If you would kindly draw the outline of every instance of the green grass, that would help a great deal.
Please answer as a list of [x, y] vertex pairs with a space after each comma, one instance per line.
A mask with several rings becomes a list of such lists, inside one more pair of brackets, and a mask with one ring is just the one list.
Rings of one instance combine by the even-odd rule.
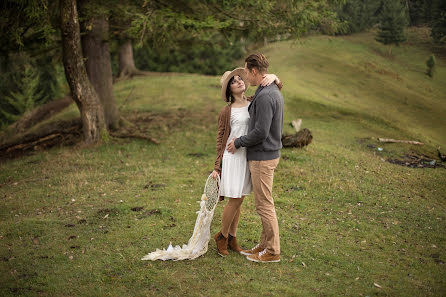
[[[304, 149], [283, 149], [281, 161], [276, 171], [273, 195], [275, 199], [281, 238], [282, 258], [279, 264], [263, 265], [249, 262], [243, 257], [232, 253], [224, 259], [217, 255], [214, 242], [210, 242], [208, 253], [193, 261], [167, 262], [144, 262], [141, 257], [157, 248], [186, 243], [192, 233], [205, 179], [213, 167], [217, 113], [224, 104], [219, 97], [218, 77], [185, 74], [170, 76], [137, 78], [115, 85], [115, 94], [119, 105], [132, 92], [123, 108], [126, 117], [138, 112], [145, 112], [154, 119], [146, 123], [149, 135], [160, 140], [160, 146], [139, 140], [114, 139], [110, 144], [93, 147], [66, 147], [37, 152], [25, 157], [1, 162], [0, 167], [0, 295], [47, 296], [293, 296], [443, 296], [446, 289], [446, 233], [445, 169], [414, 169], [391, 164], [382, 160], [414, 150], [432, 155], [438, 145], [446, 146], [444, 111], [446, 107], [446, 62], [439, 58], [437, 76], [430, 80], [422, 73], [428, 53], [424, 48], [414, 45], [393, 49], [394, 57], [386, 57], [386, 48], [370, 41], [370, 33], [347, 37], [312, 37], [295, 44], [288, 42], [272, 44], [263, 49], [270, 59], [271, 71], [277, 73], [284, 82], [285, 112], [285, 130], [291, 133], [290, 120], [300, 117], [314, 135], [314, 142]], [[257, 243], [261, 227], [251, 194], [244, 202], [238, 233], [239, 242], [245, 247], [251, 247]], [[400, 144], [378, 144], [373, 137], [388, 137], [414, 139], [427, 143], [422, 147]], [[223, 202], [217, 208], [211, 230], [212, 234], [219, 231]], [[77, 116], [74, 109], [60, 114], [60, 119]], [[385, 148], [381, 153], [366, 145], [373, 144]], [[144, 206], [143, 210], [133, 211], [136, 206]]]

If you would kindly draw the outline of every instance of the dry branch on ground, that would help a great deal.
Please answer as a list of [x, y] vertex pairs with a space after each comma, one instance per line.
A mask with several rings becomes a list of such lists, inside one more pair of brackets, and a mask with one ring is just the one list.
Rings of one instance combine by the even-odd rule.
[[378, 141], [386, 143], [404, 143], [418, 145], [423, 145], [425, 144], [417, 141], [403, 140], [399, 140], [383, 138], [378, 138]]

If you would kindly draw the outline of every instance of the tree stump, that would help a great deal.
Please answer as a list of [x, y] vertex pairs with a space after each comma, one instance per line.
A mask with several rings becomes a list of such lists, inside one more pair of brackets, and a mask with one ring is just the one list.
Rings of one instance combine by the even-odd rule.
[[313, 137], [311, 132], [309, 129], [305, 128], [292, 135], [283, 135], [282, 137], [282, 141], [283, 147], [298, 147], [300, 148], [309, 145], [312, 141]]

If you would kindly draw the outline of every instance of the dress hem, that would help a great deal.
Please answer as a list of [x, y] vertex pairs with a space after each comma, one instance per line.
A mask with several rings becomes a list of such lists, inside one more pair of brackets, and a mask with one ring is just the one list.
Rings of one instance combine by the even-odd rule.
[[243, 196], [247, 196], [251, 194], [251, 193], [247, 194], [241, 194], [241, 196], [239, 197], [234, 197], [222, 195], [219, 196], [224, 196], [225, 198], [238, 199], [239, 199]]

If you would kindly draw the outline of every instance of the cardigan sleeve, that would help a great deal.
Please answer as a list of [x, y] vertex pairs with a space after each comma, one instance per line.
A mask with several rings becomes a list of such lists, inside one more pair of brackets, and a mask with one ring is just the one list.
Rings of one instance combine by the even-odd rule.
[[225, 109], [222, 109], [219, 114], [218, 123], [217, 135], [216, 142], [216, 150], [217, 154], [219, 153], [221, 149], [224, 132], [225, 119], [224, 118]]
[[223, 139], [225, 130], [225, 124], [226, 120], [224, 114], [225, 116], [225, 108], [223, 108], [220, 113], [219, 115], [218, 124], [217, 136], [216, 141], [216, 149], [217, 157], [215, 162], [214, 169], [216, 171], [220, 174], [221, 173], [221, 169], [222, 159], [221, 152], [223, 143]]

